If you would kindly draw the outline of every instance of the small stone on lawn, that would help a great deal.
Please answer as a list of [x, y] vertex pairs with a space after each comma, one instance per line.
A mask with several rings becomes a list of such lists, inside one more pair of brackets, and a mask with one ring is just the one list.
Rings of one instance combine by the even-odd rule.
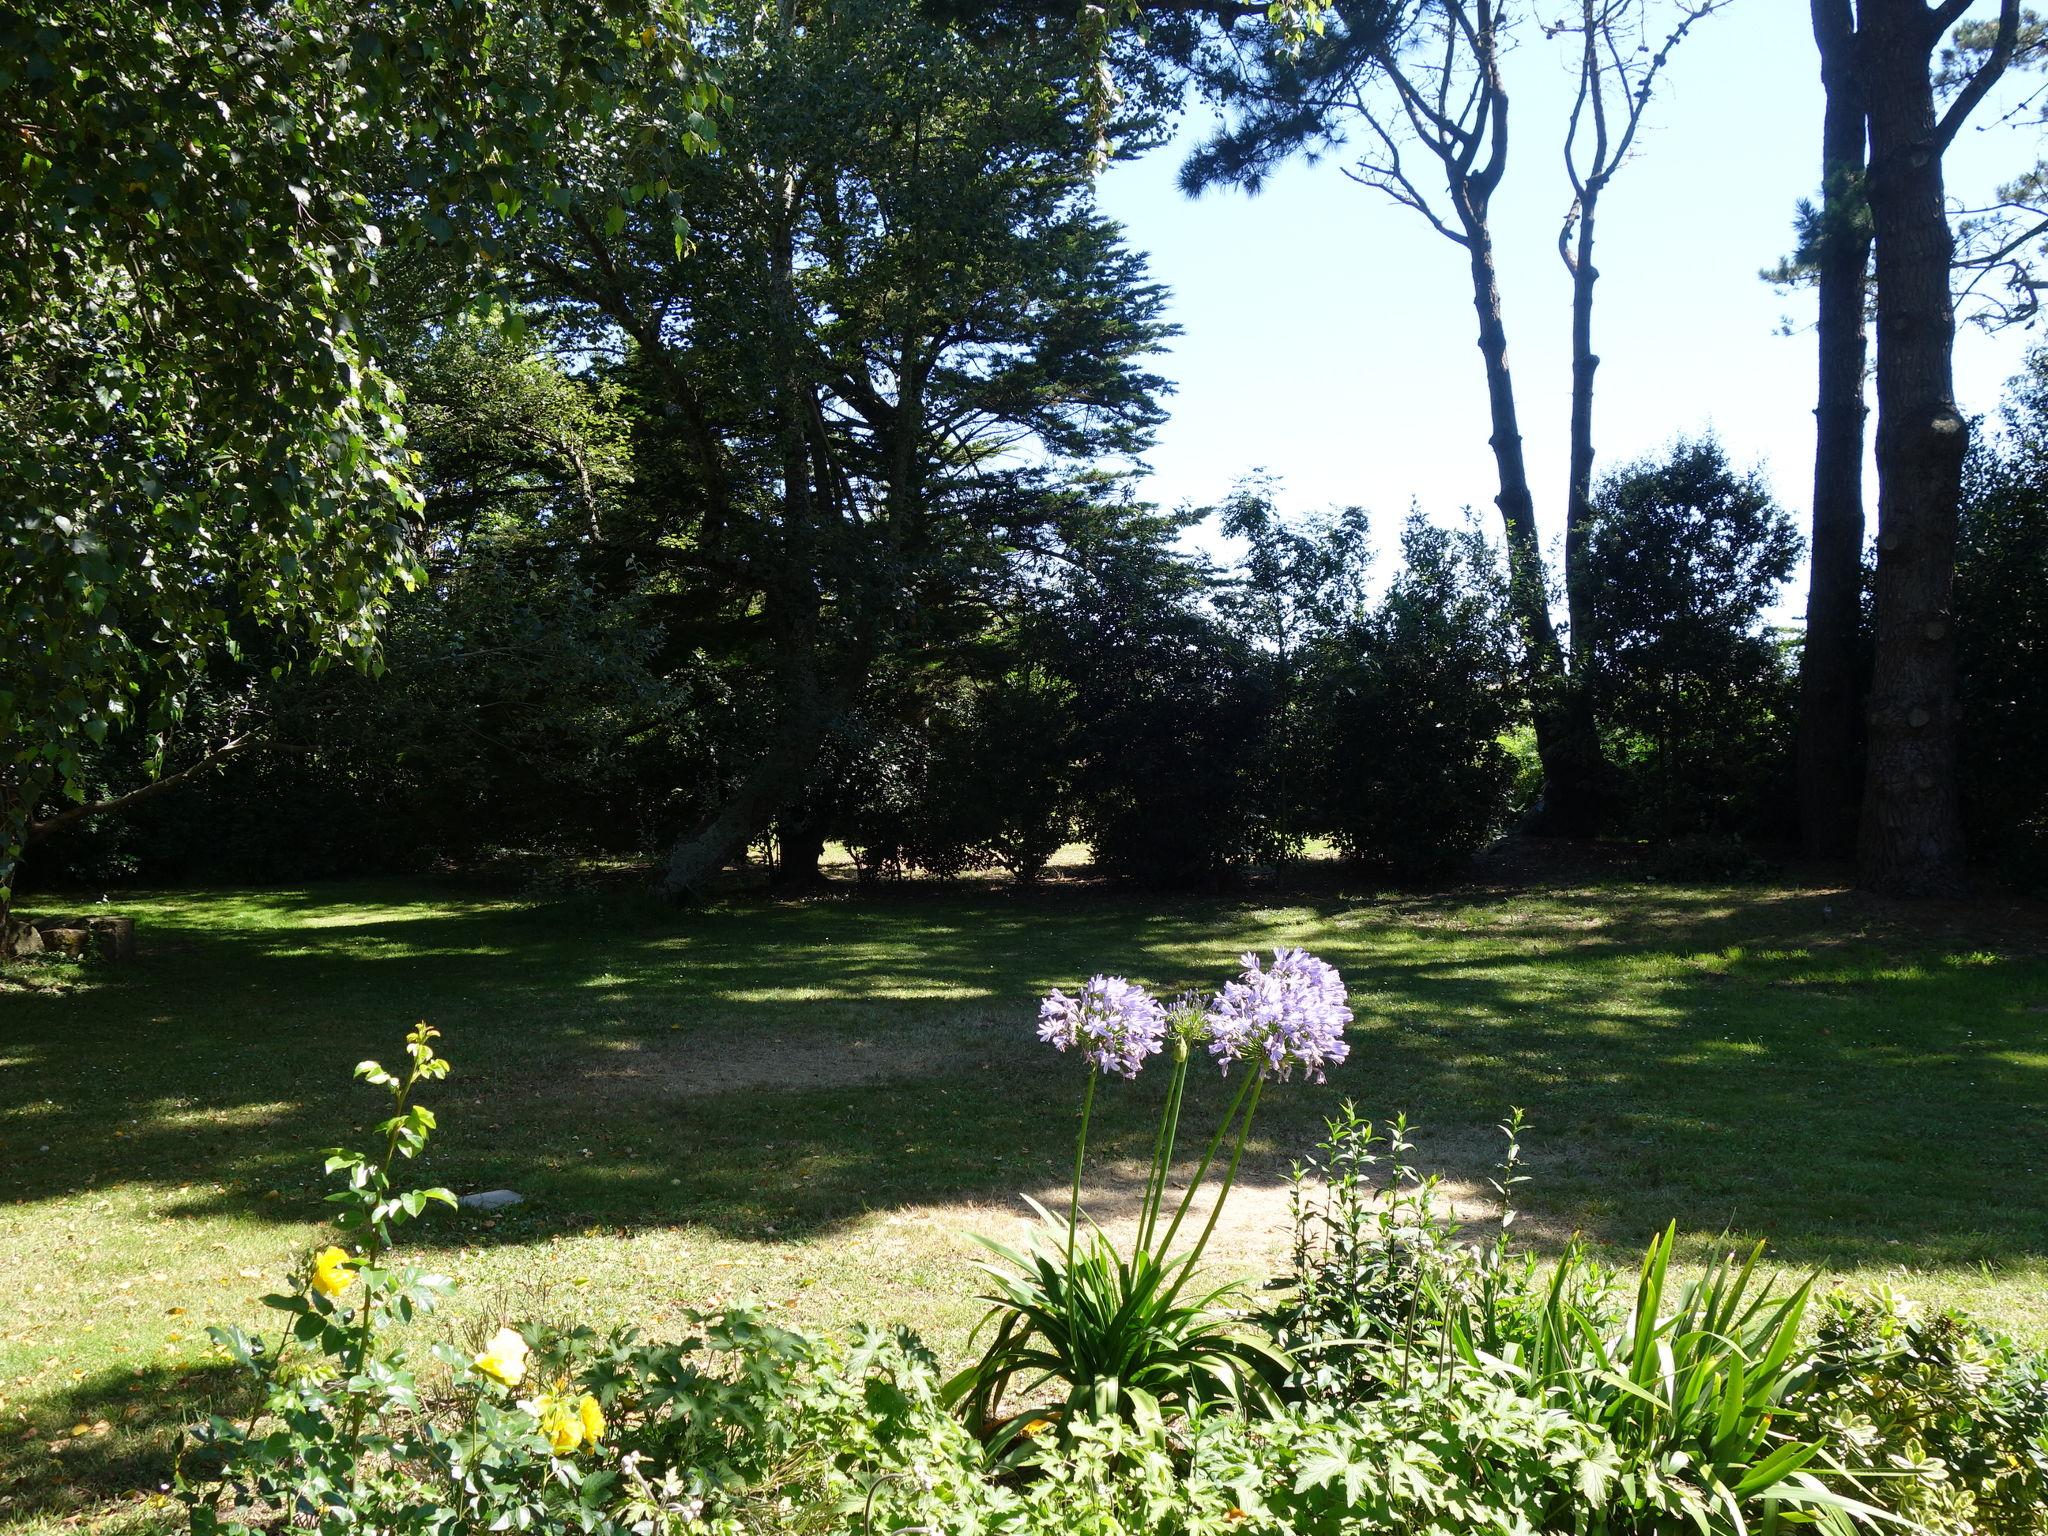
[[458, 1203], [461, 1208], [478, 1211], [493, 1211], [521, 1203], [524, 1196], [508, 1188], [469, 1193], [459, 1197]]

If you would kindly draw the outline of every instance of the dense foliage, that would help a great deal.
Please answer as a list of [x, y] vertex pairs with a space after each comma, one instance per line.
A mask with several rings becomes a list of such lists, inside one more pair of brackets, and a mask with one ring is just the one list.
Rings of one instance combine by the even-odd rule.
[[[1117, 881], [1214, 888], [1321, 845], [1375, 880], [1443, 881], [1525, 814], [1555, 828], [1565, 780], [1582, 827], [1658, 843], [1660, 867], [1748, 868], [1754, 845], [1790, 837], [1794, 651], [1766, 622], [1798, 557], [1790, 520], [1710, 437], [1607, 474], [1574, 511], [1566, 634], [1537, 619], [1541, 563], [1461, 528], [1410, 518], [1377, 570], [1365, 511], [1283, 516], [1263, 475], [1209, 509], [1145, 507], [1132, 483], [1164, 408], [1165, 295], [1096, 201], [1100, 157], [1159, 143], [1202, 22], [1162, 17], [1152, 38], [997, 8], [790, 5], [775, 14], [611, 0], [278, 6], [263, 28], [183, 5], [158, 19], [81, 0], [14, 25], [22, 64], [0, 66], [6, 118], [39, 147], [8, 168], [5, 436], [0, 699], [3, 887], [25, 840], [32, 878], [94, 882], [470, 865], [506, 851], [640, 858], [677, 897], [766, 852], [784, 884], [814, 881], [827, 843], [843, 844], [864, 877], [1036, 874], [1070, 841]], [[2026, 759], [2039, 699], [2038, 378], [2017, 394], [2003, 448], [1979, 457], [1962, 541], [1957, 610], [1972, 834], [2022, 878], [2041, 868], [2042, 802]], [[1384, 85], [1436, 11], [1288, 8], [1270, 68]], [[1275, 96], [1246, 119], [1222, 179], [1248, 179], [1330, 128], [1328, 116]], [[247, 746], [161, 800], [129, 793]]]
[[1588, 606], [1597, 658], [1591, 681], [1597, 718], [1611, 739], [1609, 758], [1618, 765], [1620, 813], [1627, 825], [1650, 836], [1672, 838], [1711, 832], [1786, 836], [1794, 702], [1792, 669], [1765, 621], [1800, 553], [1800, 539], [1757, 472], [1736, 472], [1715, 439], [1676, 442], [1667, 456], [1626, 466], [1605, 477], [1596, 488], [1583, 561], [1595, 598]]
[[1398, 880], [1435, 880], [1451, 876], [1506, 827], [1515, 768], [1503, 739], [1520, 714], [1515, 668], [1516, 647], [1498, 555], [1474, 530], [1451, 532], [1412, 520], [1400, 540], [1404, 563], [1381, 602], [1319, 638], [1304, 668], [1290, 749], [1296, 755], [1303, 802], [1298, 811], [1304, 828], [1327, 835], [1349, 859]]
[[[270, 665], [372, 655], [394, 591], [414, 578], [418, 498], [389, 366], [366, 346], [380, 251], [427, 242], [471, 279], [534, 210], [648, 201], [651, 190], [591, 183], [575, 164], [574, 140], [635, 131], [673, 168], [707, 147], [711, 99], [681, 8], [568, 0], [538, 8], [465, 0], [370, 5], [133, 6], [71, 0], [0, 19], [0, 117], [12, 146], [0, 171], [0, 353], [8, 362], [0, 399], [0, 903], [4, 905], [18, 854], [49, 800], [84, 801], [91, 787], [90, 751], [132, 723], [150, 730], [143, 754], [158, 771], [199, 680], [260, 632]], [[493, 218], [459, 231], [446, 210], [489, 204]]]
[[2040, 770], [2040, 744], [2048, 734], [2048, 493], [2048, 357], [2037, 353], [2008, 400], [2002, 437], [1973, 460], [1968, 478], [1957, 557], [1956, 619], [1963, 731], [1963, 806], [1972, 842], [2010, 878], [2032, 889], [2048, 884], [2048, 785]]
[[30, 816], [49, 794], [84, 797], [84, 750], [126, 725], [147, 722], [158, 752], [210, 657], [234, 646], [229, 622], [240, 617], [286, 633], [316, 656], [370, 648], [389, 593], [410, 571], [403, 525], [416, 509], [392, 384], [365, 355], [353, 318], [367, 300], [368, 258], [378, 237], [350, 162], [360, 153], [367, 89], [324, 59], [317, 13], [280, 7], [276, 27], [248, 25], [203, 3], [155, 9], [80, 3], [0, 20], [0, 85], [13, 148], [0, 169], [0, 246], [8, 269], [0, 300], [0, 441], [0, 890], [3, 903]]

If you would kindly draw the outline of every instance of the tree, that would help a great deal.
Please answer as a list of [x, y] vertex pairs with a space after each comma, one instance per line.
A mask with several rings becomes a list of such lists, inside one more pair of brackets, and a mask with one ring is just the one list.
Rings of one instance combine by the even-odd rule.
[[[1070, 42], [1022, 25], [946, 26], [902, 6], [788, 4], [755, 24], [751, 13], [726, 15], [706, 41], [736, 102], [721, 126], [726, 153], [679, 170], [669, 186], [696, 243], [679, 259], [667, 205], [567, 206], [505, 244], [528, 293], [613, 357], [637, 410], [636, 483], [615, 536], [637, 541], [664, 570], [679, 634], [713, 633], [738, 665], [752, 709], [745, 738], [726, 745], [695, 822], [672, 844], [662, 887], [685, 897], [785, 813], [791, 866], [815, 855], [820, 834], [805, 804], [824, 743], [880, 695], [905, 699], [922, 665], [979, 630], [1023, 551], [1052, 539], [1074, 463], [1135, 452], [1158, 419], [1159, 381], [1140, 366], [1165, 333], [1159, 292], [1091, 203], [1089, 111], [1074, 88]], [[638, 142], [593, 144], [583, 174], [598, 189], [643, 184]]]
[[[134, 723], [150, 729], [149, 771], [159, 775], [188, 698], [209, 667], [237, 652], [239, 624], [279, 636], [278, 661], [369, 660], [391, 596], [413, 576], [408, 528], [419, 512], [394, 389], [361, 340], [381, 240], [369, 190], [396, 160], [411, 170], [402, 213], [434, 235], [443, 203], [490, 195], [509, 217], [560, 187], [562, 165], [534, 123], [584, 120], [599, 96], [617, 113], [654, 98], [707, 103], [681, 11], [623, 0], [560, 0], [539, 8], [493, 0], [398, 0], [363, 7], [313, 0], [243, 6], [176, 0], [143, 8], [96, 0], [61, 0], [0, 17], [0, 323], [0, 509], [0, 911], [46, 798], [84, 799], [85, 748]], [[546, 29], [556, 65], [538, 82], [503, 71], [478, 38], [529, 38]], [[681, 120], [666, 142], [677, 156], [703, 148], [706, 138]], [[84, 814], [76, 807], [41, 820], [44, 830]]]
[[1758, 474], [1735, 472], [1717, 440], [1707, 437], [1677, 442], [1666, 456], [1624, 466], [1605, 477], [1597, 488], [1584, 558], [1604, 642], [1591, 683], [1602, 728], [1619, 739], [1629, 807], [1641, 830], [1657, 836], [1760, 830], [1761, 810], [1775, 799], [1790, 713], [1783, 659], [1765, 620], [1799, 556], [1799, 535]]
[[1194, 512], [1163, 516], [1138, 505], [1075, 544], [1073, 559], [1031, 616], [1028, 644], [1072, 694], [1076, 826], [1100, 870], [1120, 880], [1147, 885], [1217, 887], [1235, 879], [1246, 863], [1281, 852], [1287, 836], [1272, 791], [1275, 732], [1279, 717], [1278, 669], [1272, 656], [1211, 609], [1216, 573], [1174, 547], [1174, 537], [1193, 521]]
[[83, 799], [84, 749], [144, 717], [158, 765], [191, 688], [241, 616], [295, 636], [309, 656], [357, 654], [369, 648], [388, 596], [408, 572], [404, 524], [415, 513], [392, 386], [362, 352], [348, 315], [363, 299], [373, 232], [344, 170], [359, 94], [328, 75], [309, 18], [280, 14], [277, 27], [245, 26], [203, 3], [154, 8], [75, 2], [0, 18], [0, 245], [7, 272], [0, 298], [0, 508], [0, 911], [37, 810], [51, 792]]
[[[1293, 154], [1350, 153], [1346, 175], [1418, 214], [1465, 253], [1483, 365], [1512, 600], [1546, 780], [1540, 827], [1569, 834], [1590, 833], [1600, 817], [1600, 756], [1588, 703], [1572, 677], [1576, 657], [1597, 649], [1583, 590], [1568, 562], [1580, 545], [1592, 469], [1594, 253], [1599, 201], [1635, 147], [1640, 122], [1670, 51], [1720, 0], [1680, 5], [1661, 48], [1646, 49], [1650, 10], [1646, 0], [1582, 0], [1575, 20], [1553, 30], [1576, 37], [1580, 87], [1563, 134], [1573, 197], [1559, 244], [1574, 284], [1574, 373], [1565, 584], [1574, 627], [1569, 656], [1550, 613], [1550, 594], [1527, 469], [1496, 264], [1492, 205], [1507, 169], [1509, 96], [1502, 64], [1517, 13], [1506, 0], [1342, 0], [1325, 11], [1321, 32], [1303, 39], [1268, 38], [1261, 47], [1226, 32], [1221, 44], [1189, 53], [1195, 79], [1229, 116], [1224, 127], [1188, 159], [1181, 181], [1190, 192], [1225, 183], [1254, 189], [1275, 166]], [[1433, 190], [1408, 158], [1418, 153], [1442, 190]]]
[[1362, 508], [1348, 507], [1289, 523], [1276, 510], [1272, 480], [1260, 473], [1242, 482], [1218, 510], [1222, 532], [1247, 546], [1234, 575], [1216, 594], [1216, 607], [1233, 627], [1287, 668], [1304, 645], [1355, 616], [1364, 607], [1366, 576], [1370, 563], [1368, 518]]
[[[1954, 211], [1958, 303], [1970, 305], [1972, 319], [1989, 330], [2031, 324], [2040, 312], [2040, 297], [2048, 284], [2039, 271], [2042, 258], [2048, 251], [2048, 159], [2036, 163], [2001, 187], [1988, 205]], [[1938, 93], [1957, 92], [2002, 49], [2009, 69], [2041, 70], [2048, 65], [2048, 21], [2031, 7], [2024, 7], [2012, 35], [2006, 37], [2004, 16], [1960, 21], [1941, 55], [1936, 77]], [[1999, 118], [2004, 123], [2032, 115], [2037, 125], [2043, 121], [2041, 93], [2034, 91]]]
[[[187, 702], [184, 733], [201, 740], [241, 739], [260, 720], [264, 749], [244, 752], [172, 798], [133, 805], [114, 818], [73, 807], [86, 835], [38, 844], [37, 875], [276, 879], [469, 861], [504, 850], [639, 851], [680, 783], [704, 769], [707, 743], [731, 733], [731, 710], [711, 664], [669, 652], [657, 594], [635, 578], [631, 556], [607, 538], [631, 472], [619, 389], [601, 376], [564, 371], [536, 326], [520, 338], [471, 318], [429, 332], [385, 358], [403, 388], [414, 479], [425, 505], [414, 536], [423, 579], [392, 599], [379, 630], [380, 670], [281, 668], [287, 643], [247, 622], [233, 626], [239, 657], [216, 659]], [[137, 780], [142, 744], [112, 736], [85, 761], [93, 792]]]
[[1564, 570], [1571, 648], [1575, 666], [1590, 669], [1600, 653], [1596, 592], [1582, 559], [1592, 517], [1595, 380], [1599, 359], [1593, 345], [1594, 302], [1599, 270], [1595, 262], [1597, 220], [1603, 195], [1632, 154], [1660, 73], [1693, 26], [1725, 5], [1725, 0], [1701, 0], [1677, 7], [1674, 23], [1659, 47], [1650, 46], [1650, 7], [1637, 0], [1579, 0], [1578, 17], [1553, 27], [1554, 34], [1578, 38], [1577, 89], [1564, 136], [1564, 160], [1572, 192], [1571, 204], [1559, 233], [1558, 248], [1572, 285], [1571, 388]]
[[1957, 890], [1965, 872], [1957, 768], [1956, 660], [1953, 579], [1962, 472], [1971, 433], [1954, 400], [1952, 365], [1954, 317], [1949, 280], [1954, 250], [1944, 191], [1944, 152], [2010, 60], [2020, 17], [2019, 0], [2001, 0], [1996, 41], [1939, 114], [1932, 68], [1941, 39], [1968, 9], [1968, 0], [1859, 0], [1856, 42], [1868, 114], [1869, 158], [1867, 184], [1875, 251], [1878, 515], [1874, 666], [1870, 702], [1868, 764], [1859, 843], [1860, 878], [1873, 889], [1907, 896]]
[[2007, 396], [2000, 439], [1974, 451], [1966, 476], [1957, 558], [1956, 589], [1959, 729], [1962, 741], [1961, 793], [1966, 830], [2006, 876], [2032, 891], [2048, 886], [2048, 777], [2042, 773], [2043, 744], [2048, 741], [2048, 357], [2037, 351]]
[[1814, 274], [1818, 295], [1817, 345], [1819, 362], [1809, 579], [1800, 667], [1798, 786], [1801, 835], [1809, 854], [1844, 858], [1854, 847], [1860, 784], [1861, 670], [1858, 645], [1865, 522], [1862, 491], [1864, 447], [1867, 287], [1871, 234], [1864, 184], [1866, 145], [1865, 104], [1850, 0], [1812, 0], [1812, 22], [1825, 94], [1820, 204], [1802, 209], [1801, 259]]

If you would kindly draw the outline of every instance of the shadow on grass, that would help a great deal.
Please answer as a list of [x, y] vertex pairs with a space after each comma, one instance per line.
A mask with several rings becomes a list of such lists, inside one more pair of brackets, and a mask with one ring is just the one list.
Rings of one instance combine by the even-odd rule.
[[[1029, 1038], [1034, 997], [1100, 969], [1124, 971], [1163, 991], [1222, 980], [1242, 947], [1302, 941], [1343, 968], [1359, 1009], [1352, 1062], [1323, 1089], [1294, 1085], [1267, 1098], [1259, 1150], [1276, 1162], [1304, 1148], [1342, 1095], [1459, 1137], [1524, 1106], [1542, 1224], [1630, 1247], [1662, 1223], [1765, 1234], [1788, 1262], [1845, 1265], [1910, 1257], [1930, 1265], [1996, 1262], [2048, 1253], [2043, 1104], [2048, 1099], [2048, 965], [2005, 933], [1987, 951], [1967, 910], [1917, 917], [1830, 889], [1595, 886], [1527, 894], [1492, 888], [1430, 896], [1356, 896], [1326, 889], [1172, 901], [1082, 890], [866, 895], [675, 913], [629, 897], [529, 904], [380, 885], [180, 896], [144, 904], [145, 956], [73, 993], [13, 1000], [0, 1030], [0, 1099], [18, 1196], [34, 1202], [125, 1181], [157, 1185], [168, 1216], [310, 1221], [320, 1216], [316, 1147], [360, 1133], [379, 1106], [347, 1076], [364, 1054], [394, 1054], [402, 1027], [421, 1016], [441, 1026], [458, 1075], [431, 1095], [445, 1127], [425, 1177], [461, 1188], [518, 1187], [529, 1201], [490, 1225], [455, 1217], [436, 1227], [448, 1242], [532, 1242], [575, 1227], [698, 1223], [737, 1238], [826, 1233], [878, 1207], [1005, 1196], [1059, 1176], [1067, 1156], [1079, 1074]], [[1106, 1094], [1095, 1135], [1105, 1154], [1143, 1156], [1159, 1084]]]
[[[197, 1365], [181, 1369], [158, 1367], [105, 1371], [26, 1401], [20, 1418], [10, 1418], [0, 1442], [0, 1517], [12, 1523], [60, 1523], [79, 1516], [103, 1513], [111, 1504], [125, 1503], [141, 1514], [141, 1501], [168, 1493], [185, 1427], [213, 1413], [244, 1417], [256, 1406], [248, 1380], [223, 1365]], [[184, 1524], [182, 1509], [164, 1501], [148, 1523], [167, 1529]]]

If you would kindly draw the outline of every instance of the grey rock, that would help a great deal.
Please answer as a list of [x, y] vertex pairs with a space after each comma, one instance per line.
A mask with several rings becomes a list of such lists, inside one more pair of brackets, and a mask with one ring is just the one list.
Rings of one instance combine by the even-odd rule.
[[510, 1189], [497, 1189], [466, 1194], [459, 1197], [458, 1204], [463, 1209], [479, 1211], [494, 1211], [522, 1203], [523, 1195]]

